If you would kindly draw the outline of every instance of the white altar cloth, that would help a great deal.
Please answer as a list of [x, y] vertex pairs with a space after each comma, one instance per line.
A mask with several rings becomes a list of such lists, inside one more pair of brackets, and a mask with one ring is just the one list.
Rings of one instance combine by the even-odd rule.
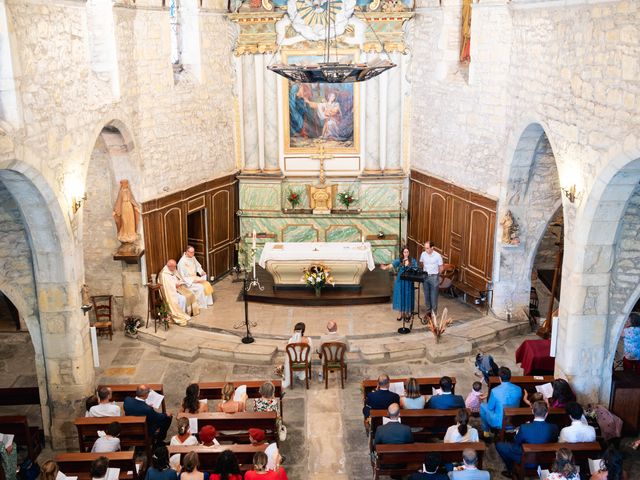
[[361, 277], [367, 269], [374, 270], [375, 266], [370, 242], [291, 242], [287, 243], [266, 243], [259, 261], [259, 265], [271, 273], [276, 285], [299, 285], [304, 284], [302, 277], [303, 269], [314, 263], [321, 263], [330, 269], [336, 285], [359, 285]]

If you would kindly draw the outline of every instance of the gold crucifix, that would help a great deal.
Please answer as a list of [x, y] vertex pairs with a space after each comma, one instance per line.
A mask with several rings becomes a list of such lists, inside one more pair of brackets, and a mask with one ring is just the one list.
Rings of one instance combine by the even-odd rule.
[[335, 158], [331, 155], [326, 155], [324, 148], [324, 143], [320, 143], [320, 153], [315, 155], [310, 156], [311, 159], [319, 160], [320, 164], [319, 179], [319, 185], [322, 186], [325, 184], [325, 160]]

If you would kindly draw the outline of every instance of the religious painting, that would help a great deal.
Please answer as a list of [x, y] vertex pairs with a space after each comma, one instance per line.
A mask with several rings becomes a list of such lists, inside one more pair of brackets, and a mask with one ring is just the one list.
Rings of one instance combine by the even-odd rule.
[[[338, 84], [320, 83], [298, 83], [283, 79], [284, 85], [283, 91], [284, 133], [285, 154], [300, 153], [312, 153], [318, 151], [320, 142], [324, 145], [324, 151], [330, 153], [359, 153], [359, 118], [358, 85], [353, 83]], [[316, 64], [322, 61], [322, 54], [283, 53], [283, 62], [293, 64]], [[356, 51], [347, 53], [339, 52], [339, 62], [355, 61]]]

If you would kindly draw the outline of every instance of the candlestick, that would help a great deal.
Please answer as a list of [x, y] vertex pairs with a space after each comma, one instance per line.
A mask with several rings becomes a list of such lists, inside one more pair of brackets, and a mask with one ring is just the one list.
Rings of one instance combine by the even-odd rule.
[[252, 248], [255, 249], [256, 249], [256, 230], [254, 229], [252, 233]]

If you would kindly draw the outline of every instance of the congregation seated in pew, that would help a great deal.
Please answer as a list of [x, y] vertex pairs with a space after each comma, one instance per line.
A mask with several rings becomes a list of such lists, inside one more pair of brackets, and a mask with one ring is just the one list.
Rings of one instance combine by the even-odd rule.
[[162, 445], [157, 447], [153, 452], [150, 464], [151, 464], [146, 473], [144, 480], [178, 480], [177, 472], [171, 468], [169, 460], [169, 453], [166, 446]]
[[94, 443], [91, 452], [98, 453], [102, 453], [115, 452], [120, 450], [120, 441], [119, 437], [121, 432], [121, 426], [119, 422], [112, 422], [107, 427], [103, 435], [99, 434], [99, 438]]
[[448, 428], [445, 434], [444, 441], [446, 443], [454, 443], [477, 442], [480, 440], [476, 429], [468, 425], [469, 421], [469, 415], [466, 409], [462, 408], [458, 412], [456, 416], [456, 424]]
[[560, 432], [559, 439], [560, 443], [591, 442], [596, 440], [596, 430], [585, 421], [583, 408], [576, 402], [569, 402], [566, 407], [566, 411], [571, 420], [571, 425], [563, 428]]
[[220, 444], [216, 438], [217, 432], [215, 428], [211, 425], [204, 425], [200, 430], [198, 434], [200, 441], [200, 445], [207, 447], [219, 446]]
[[417, 379], [413, 378], [409, 378], [407, 384], [405, 391], [405, 395], [400, 397], [400, 404], [401, 408], [406, 409], [421, 409], [425, 408], [426, 398], [421, 394], [419, 385]]
[[491, 428], [500, 429], [502, 426], [504, 408], [513, 407], [519, 407], [522, 397], [522, 389], [518, 386], [511, 383], [511, 370], [506, 367], [499, 367], [498, 374], [501, 384], [490, 391], [488, 402], [481, 405], [480, 410], [480, 414], [484, 436], [488, 438], [491, 434]]
[[401, 423], [400, 418], [400, 407], [397, 403], [393, 403], [388, 408], [388, 422], [384, 423], [375, 430], [374, 445], [379, 444], [401, 444], [414, 443], [413, 435], [410, 427]]
[[100, 386], [97, 391], [97, 398], [99, 403], [96, 405], [92, 405], [87, 411], [87, 416], [92, 417], [104, 417], [121, 416], [121, 408], [112, 401], [112, 390], [106, 386]]
[[213, 472], [209, 475], [209, 480], [242, 480], [243, 476], [235, 454], [229, 450], [225, 450], [219, 455]]
[[365, 400], [365, 405], [363, 408], [363, 414], [366, 422], [368, 420], [371, 409], [387, 409], [392, 404], [400, 404], [400, 397], [397, 393], [389, 391], [390, 382], [389, 375], [383, 374], [378, 377], [378, 384], [377, 389], [367, 394]]
[[198, 439], [191, 433], [190, 426], [188, 419], [184, 417], [179, 417], [176, 422], [177, 428], [177, 434], [172, 437], [170, 441], [170, 445], [199, 445]]
[[441, 458], [439, 454], [435, 452], [429, 452], [426, 456], [421, 470], [411, 475], [409, 480], [449, 480], [448, 474], [440, 472]]
[[254, 399], [253, 406], [254, 411], [259, 412], [273, 411], [278, 412], [279, 408], [278, 401], [275, 397], [275, 387], [273, 383], [268, 381], [261, 385], [260, 390], [259, 388], [260, 397]]
[[150, 390], [148, 386], [142, 384], [137, 387], [135, 397], [126, 397], [124, 400], [124, 407], [125, 415], [132, 416], [144, 416], [147, 421], [147, 426], [149, 433], [157, 442], [161, 442], [165, 439], [172, 420], [172, 412], [165, 413], [156, 411], [155, 409], [146, 403]]
[[186, 394], [182, 402], [180, 413], [190, 413], [192, 414], [208, 412], [209, 410], [207, 401], [200, 399], [200, 389], [198, 384], [194, 383], [188, 386], [186, 390]]
[[235, 395], [236, 389], [233, 383], [228, 383], [223, 387], [222, 394], [222, 401], [216, 405], [216, 409], [218, 412], [225, 413], [237, 413], [246, 411], [246, 402], [248, 397], [245, 393], [241, 395], [238, 400], [234, 399]]
[[426, 404], [426, 408], [433, 409], [456, 409], [465, 408], [465, 402], [462, 396], [454, 394], [452, 391], [453, 386], [452, 379], [446, 375], [440, 378], [440, 391], [437, 395], [433, 395]]
[[478, 458], [475, 450], [471, 449], [465, 449], [462, 453], [462, 465], [455, 467], [453, 471], [449, 475], [450, 480], [490, 480], [491, 477], [489, 471], [478, 469]]
[[253, 465], [253, 469], [246, 472], [244, 476], [244, 480], [289, 480], [283, 467], [277, 464], [275, 470], [267, 470], [268, 459], [266, 454], [263, 452], [258, 452], [254, 454]]

